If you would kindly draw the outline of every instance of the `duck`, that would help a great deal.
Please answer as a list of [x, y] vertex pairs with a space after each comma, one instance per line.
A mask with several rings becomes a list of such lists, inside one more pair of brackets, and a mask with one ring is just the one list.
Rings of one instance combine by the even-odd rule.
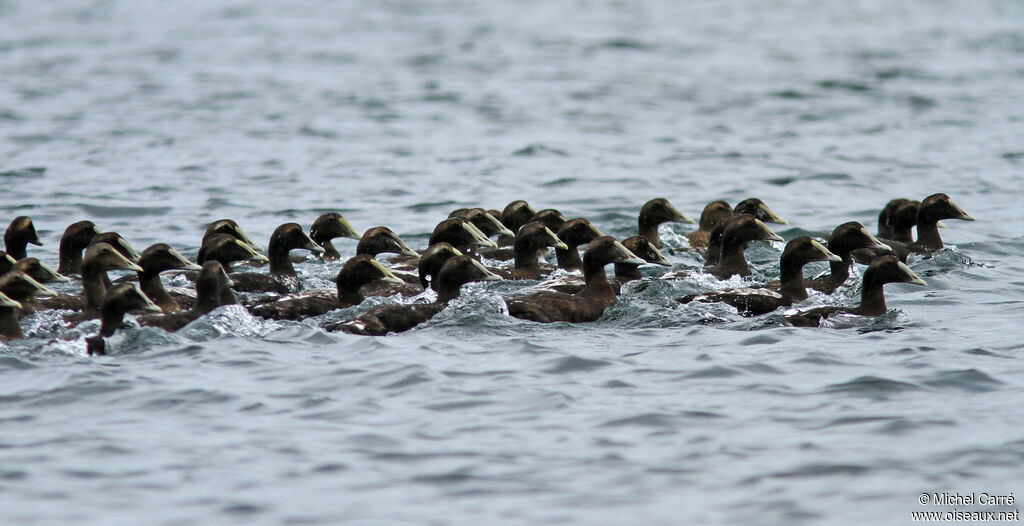
[[706, 265], [716, 265], [721, 255], [721, 243], [722, 235], [729, 219], [736, 216], [745, 214], [750, 215], [764, 223], [783, 224], [789, 224], [787, 220], [780, 217], [759, 198], [748, 198], [739, 202], [733, 210], [732, 216], [721, 222], [711, 230], [705, 255]]
[[876, 258], [885, 255], [894, 255], [902, 261], [906, 262], [911, 251], [909, 245], [913, 243], [912, 229], [917, 225], [917, 216], [922, 202], [902, 198], [892, 200], [885, 206], [879, 216], [879, 224], [878, 231], [884, 234], [881, 238], [886, 247], [863, 247], [855, 250], [852, 255], [854, 261], [866, 265]]
[[617, 297], [605, 271], [605, 265], [618, 262], [643, 265], [645, 261], [639, 258], [611, 236], [604, 236], [590, 243], [583, 254], [583, 270], [585, 285], [581, 291], [575, 294], [545, 291], [517, 297], [506, 301], [510, 315], [526, 320], [545, 323], [561, 321], [577, 323], [594, 321], [600, 318], [606, 308], [614, 304]]
[[296, 223], [292, 222], [283, 224], [276, 228], [271, 236], [267, 252], [269, 261], [269, 274], [255, 273], [232, 273], [231, 278], [234, 283], [234, 290], [244, 292], [270, 292], [281, 294], [297, 291], [300, 287], [298, 276], [289, 257], [289, 252], [294, 249], [303, 249], [317, 254], [325, 251], [302, 231], [302, 227]]
[[364, 233], [356, 247], [356, 255], [369, 255], [374, 257], [383, 253], [392, 253], [411, 258], [418, 258], [419, 254], [413, 250], [396, 234], [391, 229], [381, 226], [369, 229]]
[[441, 242], [429, 246], [418, 259], [416, 282], [411, 282], [402, 274], [394, 273], [403, 282], [397, 283], [389, 281], [377, 281], [361, 286], [361, 292], [365, 297], [378, 296], [391, 296], [398, 294], [407, 297], [417, 296], [433, 285], [436, 292], [437, 275], [444, 263], [452, 257], [464, 254], [449, 243]]
[[141, 325], [161, 328], [169, 332], [174, 332], [184, 327], [193, 321], [221, 306], [234, 304], [238, 303], [230, 289], [234, 284], [233, 280], [225, 271], [223, 266], [217, 260], [210, 260], [203, 264], [196, 282], [196, 289], [197, 299], [196, 303], [190, 310], [177, 312], [169, 314], [144, 316], [138, 320]]
[[749, 214], [743, 214], [732, 217], [723, 230], [721, 242], [721, 255], [718, 262], [706, 269], [718, 279], [727, 279], [734, 275], [749, 276], [751, 272], [745, 258], [744, 252], [750, 241], [762, 240], [767, 241], [783, 241], [785, 240], [773, 232], [760, 220]]
[[144, 270], [123, 256], [119, 251], [109, 244], [105, 243], [98, 243], [91, 245], [87, 248], [81, 269], [83, 292], [81, 296], [61, 294], [51, 298], [43, 298], [36, 302], [40, 308], [78, 310], [84, 311], [81, 316], [72, 317], [70, 321], [78, 321], [99, 317], [103, 299], [108, 289], [106, 273], [111, 270], [129, 270], [138, 272]]
[[225, 234], [238, 239], [249, 246], [255, 251], [262, 252], [263, 248], [252, 240], [233, 219], [220, 219], [210, 223], [205, 231], [201, 245], [205, 244], [207, 238], [217, 234]]
[[314, 221], [310, 229], [310, 238], [325, 250], [321, 255], [323, 261], [334, 261], [340, 259], [341, 255], [332, 243], [333, 239], [341, 237], [359, 240], [361, 236], [339, 212], [329, 212], [321, 215]]
[[448, 218], [460, 217], [469, 221], [488, 237], [496, 235], [500, 237], [511, 236], [515, 236], [514, 232], [510, 230], [501, 222], [499, 218], [482, 208], [462, 208], [454, 210], [449, 214]]
[[535, 280], [540, 279], [543, 271], [539, 262], [539, 255], [550, 246], [559, 249], [568, 250], [568, 246], [560, 240], [558, 236], [542, 223], [538, 222], [530, 222], [519, 229], [516, 235], [516, 241], [514, 246], [515, 256], [514, 268], [510, 269], [490, 270], [506, 279], [525, 280]]
[[0, 341], [6, 341], [25, 338], [20, 326], [18, 319], [18, 311], [22, 308], [22, 304], [8, 297], [2, 292], [0, 292]]
[[558, 229], [550, 229], [556, 232], [558, 237], [567, 248], [556, 247], [555, 251], [559, 269], [570, 271], [582, 269], [582, 260], [579, 254], [578, 247], [589, 243], [605, 235], [589, 221], [584, 218], [575, 218], [564, 221]]
[[12, 270], [0, 276], [0, 293], [4, 294], [11, 299], [20, 303], [20, 309], [25, 314], [31, 314], [35, 312], [36, 308], [31, 302], [35, 296], [57, 296], [57, 292], [43, 285], [21, 270]]
[[887, 312], [883, 287], [886, 283], [909, 283], [921, 286], [927, 286], [926, 282], [919, 277], [904, 263], [893, 255], [879, 257], [873, 261], [864, 272], [860, 304], [855, 307], [825, 306], [802, 310], [795, 309], [784, 312], [783, 317], [785, 321], [794, 326], [809, 327], [815, 327], [820, 326], [821, 320], [836, 315], [848, 314], [873, 317], [882, 315]]
[[13, 270], [20, 270], [24, 272], [40, 283], [65, 282], [69, 282], [70, 278], [62, 275], [38, 259], [33, 257], [28, 257], [15, 261], [0, 250], [0, 275]]
[[832, 293], [846, 282], [850, 275], [850, 268], [853, 262], [853, 252], [862, 249], [874, 249], [891, 252], [891, 248], [869, 233], [861, 223], [851, 220], [836, 227], [829, 238], [826, 247], [835, 254], [840, 257], [840, 261], [830, 263], [830, 271], [826, 274], [808, 281], [807, 285], [814, 290], [828, 294]]
[[62, 275], [77, 275], [81, 273], [82, 257], [83, 251], [87, 248], [95, 236], [102, 232], [92, 221], [84, 220], [69, 225], [64, 231], [59, 244], [59, 262], [57, 272]]
[[342, 331], [353, 334], [375, 336], [406, 331], [428, 320], [445, 309], [449, 302], [460, 295], [461, 286], [467, 283], [477, 281], [501, 281], [501, 277], [491, 272], [478, 261], [467, 255], [453, 256], [445, 262], [438, 274], [436, 287], [437, 299], [431, 303], [395, 305], [384, 305], [372, 308], [353, 320], [326, 326], [327, 331]]
[[157, 243], [145, 249], [140, 257], [138, 264], [143, 270], [138, 273], [138, 281], [142, 292], [166, 314], [177, 312], [181, 310], [181, 306], [177, 300], [164, 289], [159, 275], [163, 272], [172, 270], [195, 271], [200, 271], [202, 267], [190, 261], [173, 248], [165, 243]]
[[537, 212], [524, 200], [516, 200], [511, 202], [501, 211], [500, 220], [512, 234], [501, 236], [497, 242], [499, 247], [512, 246], [515, 240], [514, 235], [524, 225], [531, 221]]
[[198, 252], [196, 259], [197, 264], [201, 265], [208, 261], [216, 260], [223, 266], [226, 272], [233, 272], [232, 264], [241, 261], [254, 261], [258, 263], [266, 263], [270, 260], [265, 256], [256, 252], [252, 246], [238, 238], [227, 234], [215, 234], [205, 238]]
[[742, 316], [750, 316], [761, 315], [808, 298], [803, 275], [803, 267], [809, 262], [826, 260], [837, 264], [843, 260], [819, 242], [805, 235], [789, 240], [780, 258], [780, 271], [781, 281], [777, 286], [768, 288], [753, 288], [747, 287], [724, 290], [678, 298], [679, 303], [689, 303], [695, 301], [707, 303], [726, 303], [736, 308]]
[[711, 232], [715, 227], [727, 221], [733, 214], [733, 209], [726, 201], [720, 200], [716, 200], [707, 204], [702, 211], [698, 224], [698, 229], [687, 234], [687, 236], [690, 246], [696, 248], [703, 247], [707, 247], [710, 238]]
[[[671, 267], [672, 265], [664, 256], [659, 249], [643, 236], [632, 236], [623, 240], [622, 244], [631, 252], [648, 264]], [[639, 269], [641, 265], [627, 262], [617, 262], [613, 265], [615, 277], [612, 284], [618, 289], [623, 284], [636, 280], [642, 279], [642, 275]]]
[[140, 255], [123, 236], [116, 232], [104, 232], [96, 234], [90, 242], [90, 246], [103, 243], [108, 244], [116, 250], [123, 256], [130, 261], [136, 263], [139, 261]]
[[687, 217], [680, 212], [665, 198], [655, 198], [645, 203], [640, 210], [638, 217], [638, 234], [648, 240], [658, 248], [662, 248], [659, 238], [658, 228], [660, 224], [667, 222], [672, 222], [695, 223], [693, 220]]
[[118, 328], [122, 325], [124, 316], [128, 311], [155, 312], [160, 312], [160, 308], [151, 301], [135, 284], [125, 283], [115, 286], [107, 291], [101, 306], [101, 326], [97, 335], [86, 338], [86, 350], [88, 355], [106, 355], [106, 338], [113, 336]]
[[[917, 241], [909, 242], [882, 238], [883, 242], [891, 247], [894, 255], [905, 262], [910, 253], [931, 253], [943, 248], [944, 244], [939, 233], [940, 220], [955, 219], [967, 221], [977, 220], [961, 208], [946, 193], [937, 193], [929, 196], [920, 202], [919, 207], [915, 201], [909, 201], [898, 206], [889, 218], [893, 235], [909, 241], [909, 216], [913, 215], [917, 230]], [[861, 249], [854, 253], [855, 260], [866, 264], [880, 255], [879, 251], [870, 249]], [[912, 213], [916, 207], [916, 214]]]
[[484, 247], [497, 248], [497, 243], [491, 240], [472, 223], [460, 217], [446, 219], [435, 226], [429, 239], [428, 246], [443, 242], [448, 243], [462, 252], [467, 253], [475, 247]]
[[273, 302], [253, 306], [250, 310], [253, 314], [264, 318], [296, 320], [321, 315], [336, 309], [359, 305], [365, 298], [362, 288], [366, 285], [381, 282], [399, 285], [405, 285], [404, 281], [400, 279], [370, 255], [362, 254], [349, 259], [341, 268], [335, 280], [336, 289], [313, 289], [287, 296]]
[[[904, 198], [897, 198], [889, 201], [880, 212], [878, 218], [878, 226], [876, 235], [878, 238], [895, 240], [897, 235], [894, 231], [893, 218], [898, 208], [906, 204], [916, 203], [919, 208], [920, 202], [914, 201]], [[913, 218], [916, 224], [916, 211]], [[900, 240], [904, 242], [910, 242], [911, 240], [904, 241]]]
[[32, 219], [28, 216], [18, 216], [13, 219], [4, 233], [4, 241], [7, 254], [15, 260], [19, 260], [27, 257], [27, 245], [32, 244], [38, 246], [43, 245], [36, 232]]

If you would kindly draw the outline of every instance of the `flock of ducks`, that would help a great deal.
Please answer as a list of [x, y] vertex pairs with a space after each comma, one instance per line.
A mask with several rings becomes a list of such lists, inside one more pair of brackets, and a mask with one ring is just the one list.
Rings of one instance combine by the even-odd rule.
[[[325, 330], [375, 336], [408, 330], [442, 311], [467, 282], [506, 280], [540, 280], [557, 268], [570, 271], [559, 279], [532, 284], [524, 293], [506, 299], [509, 315], [534, 322], [592, 322], [614, 303], [624, 283], [641, 278], [641, 265], [672, 265], [660, 252], [659, 225], [668, 222], [694, 223], [662, 197], [647, 202], [638, 214], [638, 235], [620, 241], [605, 235], [585, 218], [568, 219], [555, 209], [536, 211], [524, 201], [513, 201], [501, 211], [470, 207], [456, 210], [434, 227], [426, 250], [415, 252], [387, 227], [370, 228], [361, 235], [337, 212], [319, 216], [306, 234], [298, 223], [284, 223], [274, 231], [264, 251], [233, 220], [223, 219], [209, 224], [193, 263], [169, 245], [158, 243], [138, 254], [119, 233], [103, 232], [88, 220], [69, 225], [61, 236], [57, 271], [27, 253], [27, 245], [42, 245], [30, 217], [15, 217], [4, 233], [5, 252], [0, 250], [0, 341], [24, 337], [18, 319], [44, 309], [63, 309], [65, 323], [72, 325], [91, 319], [101, 319], [100, 332], [86, 339], [89, 354], [105, 354], [106, 339], [122, 326], [126, 313], [136, 313], [136, 323], [176, 331], [220, 306], [239, 303], [237, 292], [245, 292], [243, 304], [255, 315], [273, 319], [301, 319], [360, 304], [367, 296], [417, 296], [432, 288], [435, 301], [377, 306], [352, 319], [327, 325]], [[678, 298], [678, 302], [723, 302], [747, 316], [766, 314], [808, 298], [807, 288], [831, 294], [848, 281], [852, 262], [866, 263], [860, 304], [850, 307], [830, 306], [784, 311], [783, 318], [795, 326], [817, 326], [823, 318], [838, 314], [874, 316], [886, 313], [883, 285], [898, 282], [926, 285], [904, 262], [910, 253], [941, 250], [940, 220], [975, 220], [943, 193], [920, 200], [894, 199], [881, 210], [877, 235], [872, 235], [858, 222], [843, 223], [823, 242], [804, 236], [789, 240], [779, 258], [780, 280], [762, 286], [720, 290]], [[749, 242], [782, 240], [765, 223], [788, 224], [759, 199], [750, 198], [732, 207], [724, 201], [710, 202], [702, 212], [697, 229], [687, 234], [690, 246], [677, 249], [697, 251], [707, 260], [704, 271], [719, 279], [752, 274], [744, 254]], [[359, 240], [354, 255], [343, 262], [335, 280], [336, 288], [303, 290], [294, 264], [332, 264], [345, 258], [331, 243], [340, 236]], [[185, 272], [196, 285], [188, 288], [166, 287], [160, 275], [170, 271]], [[74, 280], [82, 282], [81, 295], [58, 294], [44, 283]], [[804, 279], [803, 267], [811, 261], [829, 261], [830, 272], [814, 279]], [[268, 272], [237, 272], [234, 264], [267, 265]], [[112, 282], [107, 274], [113, 269], [136, 272]], [[556, 251], [557, 267], [541, 259], [549, 247]], [[692, 273], [688, 270], [665, 273], [660, 279], [680, 279]], [[296, 260], [292, 250], [306, 250], [316, 257]], [[510, 261], [511, 265], [489, 266], [483, 262]], [[614, 280], [605, 273], [608, 264], [614, 265]], [[377, 259], [381, 254], [394, 254], [385, 264]]]

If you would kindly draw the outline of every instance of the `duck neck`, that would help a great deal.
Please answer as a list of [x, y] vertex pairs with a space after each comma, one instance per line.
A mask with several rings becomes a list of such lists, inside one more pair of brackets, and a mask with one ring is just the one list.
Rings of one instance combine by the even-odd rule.
[[146, 270], [139, 273], [139, 284], [142, 291], [148, 298], [161, 308], [165, 314], [178, 311], [180, 307], [176, 301], [168, 294], [164, 288], [160, 279], [159, 272]]
[[901, 243], [911, 244], [913, 240], [911, 231], [912, 227], [906, 227], [904, 228], [894, 229], [890, 231], [891, 236], [887, 238]]
[[125, 313], [124, 309], [117, 307], [103, 310], [101, 314], [101, 326], [99, 334], [102, 337], [107, 337], [112, 336], [122, 323]]
[[863, 284], [861, 301], [856, 310], [858, 314], [868, 316], [878, 316], [884, 314], [887, 310], [883, 289], [884, 283], [874, 279], [874, 276], [865, 273]]
[[80, 246], [70, 239], [66, 239], [61, 241], [59, 249], [59, 260], [58, 273], [63, 274], [80, 274], [83, 259], [82, 252], [85, 247]]
[[84, 295], [87, 312], [98, 313], [100, 312], [103, 299], [107, 289], [105, 282], [107, 277], [105, 271], [92, 265], [84, 264], [82, 270], [83, 296]]
[[939, 250], [944, 246], [939, 233], [938, 226], [938, 221], [930, 219], [919, 219], [917, 227], [917, 244], [928, 250]]
[[268, 249], [269, 271], [271, 275], [288, 276], [298, 276], [290, 260], [289, 255], [290, 250], [285, 243], [277, 239], [271, 239]]
[[365, 298], [361, 291], [360, 287], [355, 287], [354, 290], [348, 287], [338, 283], [337, 288], [338, 298], [341, 303], [351, 305], [359, 305]]
[[852, 256], [849, 250], [840, 254], [842, 261], [840, 262], [830, 262], [830, 269], [829, 282], [838, 286], [845, 282], [850, 276], [849, 270], [852, 263]]
[[803, 266], [791, 261], [787, 259], [780, 261], [780, 272], [781, 282], [779, 292], [790, 299], [802, 300], [808, 297], [804, 284], [803, 271]]
[[734, 274], [738, 274], [742, 276], [747, 276], [751, 274], [744, 252], [748, 242], [734, 243], [726, 244], [723, 242], [717, 267], [727, 269], [732, 269]]
[[9, 307], [0, 307], [0, 338], [5, 339], [20, 339], [24, 337], [20, 327], [16, 310]]
[[540, 252], [533, 246], [524, 246], [520, 243], [514, 250], [515, 263], [514, 267], [518, 276], [522, 279], [539, 279], [541, 274], [539, 262], [539, 256]]
[[324, 250], [321, 258], [325, 261], [334, 261], [340, 259], [341, 256], [337, 249], [336, 249], [329, 238], [324, 240], [315, 240]]
[[641, 279], [643, 277], [639, 269], [639, 265], [627, 263], [615, 263], [614, 268], [615, 276], [619, 282], [623, 282], [637, 280]]
[[615, 302], [616, 295], [615, 291], [608, 278], [603, 264], [592, 264], [584, 264], [583, 272], [585, 281], [585, 287], [578, 294], [585, 297], [600, 299], [606, 306]]
[[22, 242], [19, 240], [12, 240], [5, 244], [7, 254], [17, 261], [27, 257], [26, 247], [26, 243]]
[[651, 221], [644, 217], [640, 217], [638, 220], [638, 235], [650, 241], [656, 248], [661, 248], [658, 231], [659, 223]]
[[556, 248], [555, 251], [559, 268], [566, 270], [577, 270], [583, 268], [583, 263], [576, 245], [569, 245], [569, 249], [564, 249]]

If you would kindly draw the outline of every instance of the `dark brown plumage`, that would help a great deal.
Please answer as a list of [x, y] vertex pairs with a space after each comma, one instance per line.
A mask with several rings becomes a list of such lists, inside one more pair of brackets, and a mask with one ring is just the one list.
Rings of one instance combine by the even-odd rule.
[[827, 243], [828, 249], [841, 258], [839, 262], [830, 262], [830, 273], [807, 282], [808, 286], [818, 291], [830, 294], [845, 283], [849, 277], [853, 258], [852, 253], [857, 250], [867, 248], [891, 252], [890, 248], [872, 235], [857, 221], [845, 223], [836, 227]]
[[135, 310], [146, 312], [160, 312], [160, 308], [150, 301], [148, 297], [133, 284], [118, 284], [107, 291], [101, 306], [101, 327], [98, 334], [86, 339], [88, 355], [106, 355], [106, 345], [105, 338], [113, 336], [116, 330], [122, 325], [124, 316], [127, 312]]
[[37, 234], [30, 216], [18, 216], [11, 221], [4, 233], [4, 241], [7, 254], [16, 260], [19, 260], [27, 257], [26, 248], [28, 244], [43, 246]]
[[645, 238], [658, 248], [662, 246], [659, 239], [658, 228], [660, 224], [667, 222], [675, 222], [694, 223], [694, 220], [688, 218], [680, 212], [665, 198], [656, 198], [649, 201], [642, 206], [638, 216], [638, 232], [640, 236]]
[[267, 251], [269, 262], [269, 273], [232, 273], [231, 278], [234, 283], [233, 288], [238, 291], [249, 292], [271, 292], [282, 294], [299, 290], [300, 286], [297, 274], [289, 257], [289, 251], [296, 249], [308, 250], [314, 253], [320, 253], [324, 250], [304, 233], [300, 225], [296, 223], [285, 223], [276, 228], [271, 236]]
[[748, 214], [743, 214], [732, 217], [723, 230], [721, 245], [721, 255], [718, 263], [707, 270], [718, 279], [726, 279], [734, 275], [747, 276], [751, 274], [744, 252], [750, 241], [765, 240], [784, 241], [781, 237], [774, 233], [761, 221]]
[[310, 238], [325, 250], [321, 255], [324, 261], [332, 261], [340, 259], [340, 254], [332, 243], [333, 239], [340, 237], [355, 239], [360, 239], [361, 236], [340, 213], [333, 212], [323, 214], [315, 220], [310, 229]]
[[94, 237], [101, 232], [92, 221], [84, 220], [72, 224], [67, 227], [62, 235], [59, 246], [59, 260], [58, 273], [65, 275], [80, 274], [82, 262], [82, 253], [89, 245]]
[[577, 247], [587, 244], [604, 235], [601, 231], [596, 228], [590, 221], [584, 218], [574, 218], [563, 223], [556, 231], [559, 239], [565, 244], [566, 248], [555, 248], [558, 267], [565, 270], [577, 270], [582, 269], [582, 261]]
[[784, 313], [783, 317], [786, 321], [795, 326], [819, 326], [822, 319], [838, 314], [851, 314], [863, 316], [880, 316], [887, 311], [883, 287], [886, 283], [905, 282], [925, 286], [925, 282], [920, 278], [904, 263], [900, 261], [894, 256], [883, 256], [873, 261], [864, 272], [861, 301], [857, 307], [826, 306], [803, 310]]
[[607, 264], [618, 262], [641, 264], [645, 263], [611, 236], [604, 236], [592, 242], [585, 251], [583, 257], [585, 286], [578, 294], [569, 294], [558, 292], [540, 292], [507, 300], [510, 315], [527, 320], [546, 323], [559, 321], [574, 322], [588, 322], [597, 320], [607, 307], [615, 303], [616, 295], [604, 269]]
[[171, 332], [179, 330], [195, 320], [219, 307], [237, 303], [231, 291], [233, 281], [224, 270], [222, 265], [214, 259], [204, 263], [196, 281], [196, 288], [197, 300], [195, 306], [189, 310], [164, 315], [146, 316], [139, 319], [141, 325], [159, 327]]

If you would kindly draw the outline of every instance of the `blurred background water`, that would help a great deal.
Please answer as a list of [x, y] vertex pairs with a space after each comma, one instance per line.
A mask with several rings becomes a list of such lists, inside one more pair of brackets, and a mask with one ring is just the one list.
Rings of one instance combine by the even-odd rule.
[[[656, 523], [903, 524], [921, 509], [920, 492], [1020, 492], [1024, 454], [1021, 200], [1024, 102], [1024, 4], [1006, 1], [557, 1], [205, 2], [0, 0], [0, 221], [31, 214], [46, 246], [29, 251], [53, 264], [62, 228], [82, 218], [125, 235], [137, 249], [165, 241], [192, 257], [208, 221], [233, 217], [260, 243], [283, 221], [308, 225], [323, 211], [341, 211], [358, 230], [385, 224], [422, 249], [434, 224], [461, 205], [500, 208], [514, 198], [590, 219], [607, 234], [632, 236], [640, 204], [662, 195], [695, 219], [707, 201], [758, 196], [789, 220], [781, 235], [824, 234], [849, 219], [874, 227], [877, 211], [890, 199], [946, 192], [979, 221], [948, 221], [945, 250], [910, 262], [929, 287], [889, 286], [889, 314], [813, 330], [785, 327], [777, 314], [748, 320], [726, 306], [676, 306], [676, 295], [772, 278], [780, 247], [754, 246], [755, 280], [644, 280], [593, 325], [535, 325], [507, 317], [501, 299], [522, 285], [472, 286], [455, 307], [410, 333], [374, 339], [323, 333], [316, 322], [266, 322], [229, 307], [173, 336], [154, 329], [132, 329], [113, 339], [114, 356], [87, 359], [82, 340], [97, 324], [65, 329], [50, 312], [23, 320], [28, 339], [0, 346], [0, 522], [15, 524], [273, 524]], [[690, 226], [670, 223], [661, 230], [677, 268], [699, 268], [700, 259], [679, 250]], [[338, 266], [306, 264], [299, 270], [311, 285], [325, 285]], [[854, 286], [834, 298], [813, 295], [810, 302], [856, 302]], [[326, 316], [340, 320], [384, 299]]]

